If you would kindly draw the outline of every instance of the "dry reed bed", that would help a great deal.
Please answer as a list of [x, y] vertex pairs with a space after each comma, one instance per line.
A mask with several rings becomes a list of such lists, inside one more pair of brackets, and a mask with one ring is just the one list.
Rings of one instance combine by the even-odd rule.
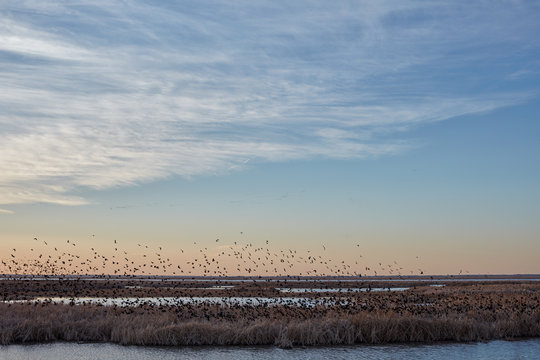
[[[110, 342], [128, 345], [276, 345], [284, 347], [299, 345], [375, 344], [397, 342], [470, 341], [527, 337], [540, 337], [540, 284], [480, 284], [434, 288], [422, 286], [403, 292], [345, 294], [350, 302], [348, 306], [225, 306], [205, 304], [176, 306], [151, 306], [128, 307], [31, 303], [0, 303], [0, 344], [29, 343], [57, 341]], [[14, 297], [13, 289], [17, 289], [16, 297], [22, 297], [49, 294], [51, 289], [45, 285], [25, 287], [14, 283], [3, 283], [3, 298]], [[83, 289], [73, 289], [73, 283], [65, 283], [65, 288], [55, 284], [56, 296], [76, 293]], [[253, 285], [245, 294], [254, 292], [264, 294], [272, 289]], [[99, 290], [110, 296], [117, 284], [108, 284]], [[313, 297], [327, 297], [331, 294], [319, 294]], [[343, 298], [343, 293], [329, 298]], [[236, 290], [228, 293], [232, 297]]]
[[386, 311], [379, 310], [370, 312], [339, 308], [321, 308], [305, 309], [294, 307], [225, 307], [214, 305], [177, 307], [155, 307], [127, 308], [96, 306], [74, 306], [55, 304], [44, 305], [24, 304], [0, 304], [0, 344], [31, 343], [56, 341], [89, 342], [110, 342], [128, 345], [276, 345], [284, 347], [300, 345], [376, 344], [398, 342], [470, 341], [540, 336], [540, 310], [536, 309], [528, 312], [508, 311], [499, 313], [481, 309], [465, 313], [435, 314]]

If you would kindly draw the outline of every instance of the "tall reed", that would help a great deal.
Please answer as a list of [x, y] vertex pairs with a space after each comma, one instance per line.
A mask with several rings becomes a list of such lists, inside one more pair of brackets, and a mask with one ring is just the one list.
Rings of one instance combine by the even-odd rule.
[[109, 342], [127, 345], [270, 345], [275, 344], [282, 347], [317, 345], [361, 344], [376, 344], [402, 342], [469, 341], [540, 336], [540, 310], [527, 314], [498, 315], [494, 317], [466, 316], [457, 314], [428, 316], [387, 312], [371, 313], [362, 312], [351, 315], [339, 311], [329, 312], [325, 315], [308, 318], [296, 316], [290, 311], [291, 317], [263, 317], [247, 320], [237, 316], [238, 310], [233, 308], [220, 309], [222, 315], [230, 315], [228, 320], [226, 316], [204, 318], [196, 315], [191, 318], [177, 317], [171, 309], [152, 312], [135, 310], [131, 313], [125, 313], [122, 309], [96, 306], [90, 306], [7, 304], [0, 304], [0, 345], [60, 341], [95, 342]]

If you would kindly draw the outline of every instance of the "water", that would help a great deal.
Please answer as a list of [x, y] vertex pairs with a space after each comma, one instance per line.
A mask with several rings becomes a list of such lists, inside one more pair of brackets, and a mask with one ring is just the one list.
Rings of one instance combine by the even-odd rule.
[[289, 359], [301, 360], [306, 359], [314, 360], [343, 359], [378, 359], [421, 360], [425, 359], [460, 360], [495, 360], [540, 359], [540, 339], [515, 341], [493, 341], [485, 343], [470, 343], [464, 344], [448, 343], [428, 345], [381, 345], [373, 346], [369, 345], [326, 347], [294, 348], [287, 350], [271, 347], [147, 347], [125, 346], [110, 344], [90, 344], [60, 343], [29, 345], [18, 345], [0, 346], [0, 360], [30, 360], [39, 359], [52, 360], [91, 359], [110, 360], [131, 359], [135, 360], [176, 359], [231, 359], [240, 360], [255, 359], [259, 360], [272, 359], [284, 360]]
[[216, 304], [228, 306], [236, 305], [247, 306], [257, 306], [261, 305], [274, 306], [280, 305], [312, 307], [318, 305], [346, 305], [354, 303], [351, 299], [332, 299], [327, 297], [309, 298], [283, 297], [196, 297], [191, 297], [120, 297], [116, 298], [94, 297], [76, 297], [72, 298], [66, 297], [54, 297], [46, 298], [42, 297], [31, 300], [20, 300], [6, 301], [12, 303], [24, 303], [28, 302], [51, 303], [80, 305], [89, 304], [94, 304], [108, 306], [139, 306], [143, 305], [166, 306], [173, 306], [209, 304]]
[[364, 292], [374, 292], [397, 291], [404, 291], [410, 289], [407, 287], [388, 287], [386, 288], [275, 288], [279, 291], [285, 293], [331, 293]]

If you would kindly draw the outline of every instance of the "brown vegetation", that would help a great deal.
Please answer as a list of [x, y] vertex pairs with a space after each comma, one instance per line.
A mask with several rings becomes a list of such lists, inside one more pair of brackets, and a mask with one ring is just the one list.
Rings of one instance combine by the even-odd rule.
[[[540, 336], [540, 284], [510, 284], [505, 285], [477, 284], [465, 286], [447, 286], [442, 288], [422, 287], [401, 292], [359, 293], [333, 296], [348, 300], [347, 305], [337, 306], [326, 305], [311, 307], [301, 306], [228, 306], [203, 304], [175, 306], [153, 306], [149, 304], [136, 307], [49, 304], [32, 302], [22, 303], [0, 303], [0, 344], [60, 341], [109, 342], [130, 345], [276, 345], [284, 347], [294, 346], [367, 343], [457, 341], [471, 341]], [[326, 297], [330, 294], [318, 293], [310, 296]]]

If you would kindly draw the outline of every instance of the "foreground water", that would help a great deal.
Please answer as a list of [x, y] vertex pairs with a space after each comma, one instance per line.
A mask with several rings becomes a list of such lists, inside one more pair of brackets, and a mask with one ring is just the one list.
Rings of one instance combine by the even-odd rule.
[[471, 343], [463, 344], [449, 343], [425, 345], [398, 345], [321, 347], [297, 348], [286, 350], [273, 347], [186, 347], [180, 348], [123, 346], [111, 344], [90, 344], [60, 343], [29, 345], [18, 345], [0, 346], [0, 360], [15, 360], [52, 359], [56, 360], [83, 359], [118, 360], [123, 359], [146, 360], [165, 359], [233, 359], [237, 360], [252, 359], [262, 360], [267, 359], [362, 359], [398, 359], [402, 360], [423, 359], [480, 359], [540, 359], [540, 339], [514, 341], [493, 341], [485, 343]]

